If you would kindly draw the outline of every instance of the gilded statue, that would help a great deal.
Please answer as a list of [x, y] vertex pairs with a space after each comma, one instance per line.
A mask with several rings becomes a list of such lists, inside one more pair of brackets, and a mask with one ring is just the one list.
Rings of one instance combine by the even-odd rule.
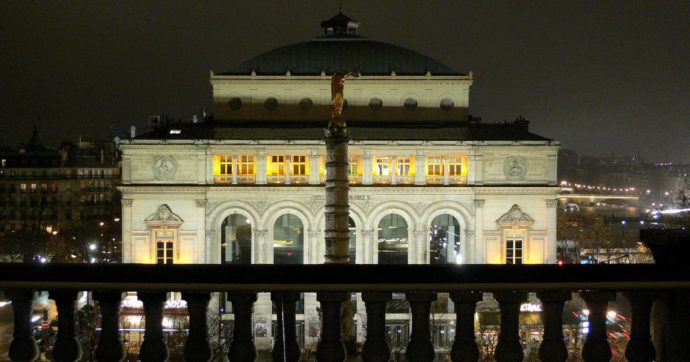
[[350, 72], [346, 73], [342, 72], [337, 72], [333, 74], [331, 82], [332, 104], [331, 117], [331, 121], [335, 126], [341, 128], [346, 126], [345, 121], [342, 116], [342, 114], [344, 103], [344, 89], [345, 79], [349, 77], [359, 77], [359, 72]]

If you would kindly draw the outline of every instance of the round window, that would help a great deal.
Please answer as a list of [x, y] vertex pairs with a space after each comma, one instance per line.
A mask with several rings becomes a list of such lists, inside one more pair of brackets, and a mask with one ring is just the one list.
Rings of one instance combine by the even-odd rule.
[[278, 101], [276, 98], [272, 97], [271, 97], [267, 99], [266, 100], [264, 104], [266, 109], [270, 111], [273, 111], [277, 109], [278, 105]]
[[407, 98], [404, 102], [404, 108], [407, 110], [414, 110], [416, 109], [418, 104], [416, 99], [411, 98]]
[[234, 97], [228, 101], [228, 105], [230, 109], [234, 111], [238, 111], [241, 109], [242, 103], [241, 99], [237, 97]]
[[454, 103], [451, 99], [447, 98], [445, 98], [441, 100], [440, 104], [440, 108], [445, 111], [448, 111], [454, 108]]
[[299, 105], [299, 106], [302, 111], [306, 111], [310, 110], [313, 106], [313, 101], [309, 98], [304, 98], [300, 100]]
[[381, 110], [380, 109], [382, 108], [383, 102], [381, 99], [377, 98], [372, 98], [369, 103], [369, 108], [375, 111]]

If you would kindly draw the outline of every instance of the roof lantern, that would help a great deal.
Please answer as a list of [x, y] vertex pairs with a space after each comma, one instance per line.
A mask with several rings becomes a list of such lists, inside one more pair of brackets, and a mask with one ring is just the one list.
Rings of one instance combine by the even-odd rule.
[[340, 11], [337, 15], [327, 20], [321, 21], [321, 26], [324, 30], [324, 34], [327, 35], [341, 34], [356, 35], [356, 31], [360, 24], [359, 22], [345, 15]]

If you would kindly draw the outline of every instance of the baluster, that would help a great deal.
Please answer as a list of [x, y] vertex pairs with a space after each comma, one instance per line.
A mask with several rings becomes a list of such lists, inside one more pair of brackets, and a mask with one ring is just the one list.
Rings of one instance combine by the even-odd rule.
[[609, 361], [612, 356], [611, 350], [607, 340], [606, 319], [607, 307], [609, 302], [615, 299], [615, 293], [607, 292], [586, 292], [581, 294], [582, 299], [586, 302], [589, 312], [588, 321], [589, 319], [589, 330], [582, 351], [582, 356], [585, 361], [590, 362]]
[[277, 331], [274, 344], [273, 353], [273, 361], [285, 361], [290, 362], [299, 360], [301, 354], [299, 345], [296, 338], [296, 303], [300, 298], [299, 293], [272, 293], [271, 298], [275, 304], [277, 313]]
[[456, 332], [454, 341], [450, 353], [452, 361], [456, 362], [461, 361], [478, 361], [480, 357], [480, 352], [476, 342], [474, 324], [474, 318], [476, 303], [482, 300], [482, 293], [477, 291], [457, 291], [449, 294], [455, 306], [456, 316]]
[[231, 362], [240, 361], [238, 362], [251, 361], [255, 361], [257, 354], [253, 339], [252, 316], [253, 305], [257, 298], [256, 293], [228, 293], [227, 298], [231, 301], [234, 315], [234, 324], [233, 339], [230, 345], [228, 353], [228, 357]]
[[387, 362], [390, 358], [390, 349], [386, 340], [385, 321], [386, 308], [387, 302], [391, 300], [392, 294], [389, 292], [363, 292], [362, 297], [366, 307], [367, 331], [367, 337], [362, 350], [362, 357], [364, 362]]
[[144, 341], [141, 346], [140, 351], [140, 360], [143, 362], [155, 362], [166, 361], [169, 356], [169, 352], [163, 336], [162, 325], [163, 313], [166, 296], [166, 292], [137, 292], [138, 297], [143, 303], [145, 315], [145, 328]]
[[321, 303], [322, 320], [321, 337], [317, 347], [317, 357], [318, 361], [325, 362], [335, 361], [340, 362], [344, 361], [346, 356], [346, 351], [341, 336], [341, 315], [340, 311], [342, 302], [348, 299], [351, 294], [343, 292], [319, 292], [316, 299]]
[[33, 299], [35, 298], [35, 292], [26, 290], [8, 290], [5, 295], [12, 301], [12, 306], [14, 313], [14, 327], [13, 338], [9, 348], [9, 356], [12, 361], [33, 361], [38, 358], [39, 354], [38, 346], [32, 334], [31, 316]]
[[407, 292], [405, 298], [409, 301], [412, 314], [412, 328], [410, 340], [407, 346], [406, 356], [409, 361], [433, 361], [435, 357], [435, 352], [433, 344], [431, 341], [430, 324], [430, 307], [432, 302], [436, 300], [436, 293], [430, 292]]
[[75, 322], [76, 300], [81, 293], [71, 290], [62, 290], [58, 291], [51, 291], [48, 296], [54, 300], [57, 306], [58, 316], [58, 329], [57, 338], [53, 350], [53, 359], [57, 361], [78, 361], [82, 355], [82, 351], [81, 346], [76, 335]]
[[520, 305], [527, 300], [527, 292], [509, 292], [500, 292], [494, 293], [494, 298], [498, 301], [500, 310], [500, 331], [495, 353], [496, 360], [500, 362], [507, 361], [522, 361], [524, 356], [519, 335], [519, 319]]
[[653, 303], [658, 296], [656, 292], [641, 291], [623, 293], [630, 302], [632, 311], [631, 332], [631, 336], [625, 352], [625, 355], [628, 360], [634, 362], [640, 362], [653, 361], [657, 355], [653, 344], [651, 340], [650, 329], [650, 314]]
[[207, 315], [207, 310], [210, 298], [210, 293], [204, 292], [183, 292], [182, 297], [187, 303], [187, 307], [189, 315], [189, 331], [183, 354], [186, 361], [194, 361], [205, 362], [210, 361], [213, 355], [212, 349], [207, 337], [208, 336]]
[[564, 340], [562, 328], [563, 325], [562, 320], [563, 307], [565, 302], [570, 299], [571, 293], [563, 291], [544, 291], [537, 294], [542, 303], [544, 323], [544, 333], [543, 340], [539, 349], [539, 358], [543, 361], [566, 361], [568, 357], [568, 352]]
[[119, 333], [119, 310], [123, 293], [118, 291], [93, 291], [93, 298], [98, 301], [101, 315], [101, 331], [96, 353], [97, 360], [103, 362], [118, 362], [123, 360], [126, 356], [124, 348]]

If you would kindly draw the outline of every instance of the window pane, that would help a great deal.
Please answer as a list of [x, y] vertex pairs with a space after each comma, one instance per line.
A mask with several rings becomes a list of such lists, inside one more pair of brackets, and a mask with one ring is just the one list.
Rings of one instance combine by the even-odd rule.
[[278, 218], [274, 224], [274, 239], [273, 243], [274, 259], [274, 264], [303, 264], [303, 237], [304, 239], [303, 225], [299, 218], [295, 215], [287, 214]]
[[408, 254], [408, 229], [406, 221], [400, 216], [396, 214], [388, 214], [379, 222], [378, 231], [378, 259], [379, 264], [407, 264]]

